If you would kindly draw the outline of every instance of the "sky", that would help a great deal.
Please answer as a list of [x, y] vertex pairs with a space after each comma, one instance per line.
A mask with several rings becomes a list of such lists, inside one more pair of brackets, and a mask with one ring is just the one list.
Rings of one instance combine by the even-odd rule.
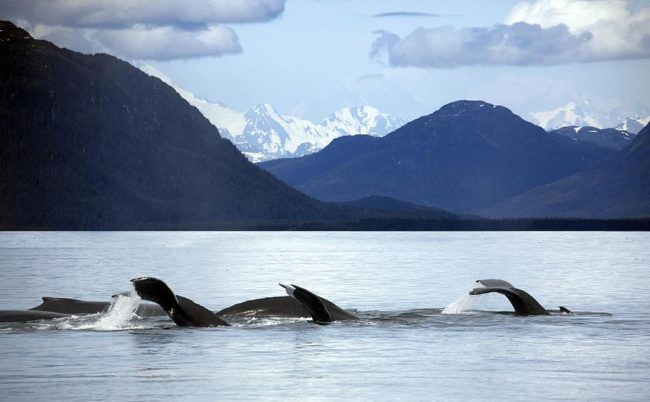
[[32, 35], [78, 51], [111, 53], [130, 62], [151, 64], [178, 85], [203, 98], [243, 112], [256, 104], [269, 103], [279, 112], [317, 120], [344, 106], [367, 105], [408, 120], [433, 112], [442, 105], [460, 99], [479, 99], [505, 106], [522, 115], [584, 101], [605, 112], [617, 108], [637, 109], [639, 104], [650, 104], [650, 0], [529, 0], [453, 1], [417, 0], [111, 0], [0, 0], [0, 15], [27, 29]]

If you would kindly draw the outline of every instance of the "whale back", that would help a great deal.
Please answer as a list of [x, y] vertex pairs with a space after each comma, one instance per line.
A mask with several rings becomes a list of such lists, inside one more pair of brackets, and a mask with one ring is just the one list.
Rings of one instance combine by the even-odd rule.
[[310, 316], [309, 312], [296, 300], [289, 296], [278, 296], [276, 297], [269, 297], [250, 300], [233, 305], [223, 309], [216, 313], [218, 315], [265, 318], [263, 317], [293, 317], [297, 318]]
[[0, 310], [0, 322], [23, 322], [41, 320], [47, 320], [51, 319], [58, 318], [68, 317], [68, 314], [60, 313], [56, 312], [33, 310]]
[[68, 314], [93, 314], [106, 311], [110, 303], [106, 302], [93, 301], [89, 301], [67, 298], [50, 297], [42, 297], [43, 302], [39, 305], [30, 309], [33, 311], [41, 311]]
[[[304, 318], [311, 317], [311, 313], [295, 299], [289, 296], [276, 296], [249, 300], [230, 306], [215, 313], [220, 316], [234, 316], [252, 318], [284, 317], [289, 318]], [[321, 301], [325, 306], [333, 320], [358, 319], [354, 315], [342, 309], [330, 301], [322, 297], [318, 296]]]
[[177, 325], [184, 326], [206, 327], [211, 326], [226, 326], [230, 325], [214, 313], [206, 308], [183, 296], [177, 295], [177, 299], [179, 303], [180, 309], [175, 311], [173, 315], [169, 315]]
[[[42, 297], [43, 302], [39, 305], [29, 310], [36, 311], [53, 312], [58, 313], [75, 315], [80, 314], [93, 314], [106, 312], [111, 303], [110, 302], [88, 301], [68, 298], [50, 297]], [[140, 303], [136, 310], [136, 314], [143, 317], [167, 315], [158, 304], [148, 303]]]

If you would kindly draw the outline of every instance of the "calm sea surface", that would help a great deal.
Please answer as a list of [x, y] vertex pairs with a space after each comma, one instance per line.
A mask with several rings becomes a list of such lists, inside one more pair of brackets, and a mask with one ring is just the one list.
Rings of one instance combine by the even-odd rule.
[[[444, 233], [255, 232], [32, 232], [22, 233], [0, 232], [0, 309], [26, 309], [39, 304], [42, 296], [70, 297], [91, 300], [109, 300], [112, 294], [131, 289], [129, 278], [154, 275], [166, 281], [175, 292], [215, 310], [252, 298], [284, 295], [277, 282], [299, 284], [365, 318], [361, 321], [320, 326], [303, 319], [235, 320], [232, 327], [207, 329], [176, 328], [169, 319], [135, 319], [118, 312], [24, 324], [0, 323], [0, 400], [111, 400], [130, 401], [157, 400], [482, 400], [650, 400], [650, 233], [457, 232]], [[477, 279], [502, 278], [531, 293], [548, 309], [562, 305], [586, 315], [523, 317], [487, 312], [512, 310], [504, 296], [493, 294], [476, 297], [470, 311], [460, 314], [442, 314], [442, 309], [465, 296]]]

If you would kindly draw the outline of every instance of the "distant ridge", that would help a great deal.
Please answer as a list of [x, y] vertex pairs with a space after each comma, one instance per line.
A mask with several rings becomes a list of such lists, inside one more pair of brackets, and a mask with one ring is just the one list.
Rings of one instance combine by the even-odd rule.
[[496, 217], [560, 217], [603, 218], [610, 219], [617, 218], [650, 217], [650, 176], [646, 173], [650, 171], [650, 124], [641, 131], [630, 145], [608, 160], [587, 170], [550, 184], [536, 188], [481, 211], [485, 216]]
[[457, 101], [444, 106], [432, 114], [416, 119], [383, 138], [360, 136], [339, 138], [318, 153], [300, 158], [269, 161], [259, 165], [287, 183], [317, 199], [332, 201], [349, 201], [373, 195], [379, 195], [459, 213], [470, 213], [533, 188], [576, 173], [611, 156], [615, 151], [588, 144], [578, 143], [554, 133], [549, 133], [515, 115], [507, 108], [480, 101]]
[[590, 126], [571, 126], [560, 128], [550, 132], [561, 135], [579, 142], [590, 143], [599, 146], [617, 150], [620, 150], [629, 145], [636, 136], [636, 134], [627, 131], [612, 128], [602, 129]]

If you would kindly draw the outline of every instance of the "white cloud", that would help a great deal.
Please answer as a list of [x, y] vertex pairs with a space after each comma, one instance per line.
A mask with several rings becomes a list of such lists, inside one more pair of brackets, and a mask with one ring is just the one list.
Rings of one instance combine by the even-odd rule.
[[505, 18], [504, 23], [489, 28], [479, 27], [461, 28], [447, 27], [419, 28], [404, 38], [382, 30], [372, 46], [371, 55], [377, 57], [385, 53], [391, 66], [408, 66], [438, 68], [450, 68], [467, 65], [547, 65], [622, 59], [650, 58], [650, 7], [642, 8], [635, 12], [631, 11], [630, 2], [621, 0], [538, 0], [517, 3]]
[[609, 20], [624, 21], [630, 17], [630, 13], [627, 8], [628, 2], [624, 0], [596, 1], [591, 0], [540, 0], [536, 1], [523, 1], [515, 4], [504, 20], [504, 24], [512, 24], [518, 22], [526, 22], [532, 24], [538, 24], [544, 27], [554, 26], [560, 24], [565, 24], [573, 31], [583, 31], [603, 20]]
[[128, 27], [137, 24], [187, 26], [226, 23], [259, 22], [272, 20], [280, 15], [284, 9], [285, 0], [92, 0], [1, 0], [4, 15], [10, 18], [22, 18], [34, 24], [103, 28]]
[[643, 8], [635, 12], [631, 11], [630, 2], [625, 0], [590, 1], [584, 0], [539, 0], [533, 2], [527, 1], [516, 4], [505, 19], [505, 23], [525, 22], [539, 24], [543, 27], [548, 27], [560, 24], [566, 24], [572, 33], [590, 32], [594, 37], [586, 49], [587, 61], [612, 59], [643, 58], [650, 57], [650, 7]]
[[129, 29], [115, 30], [103, 30], [96, 33], [95, 38], [104, 46], [116, 53], [132, 59], [153, 60], [160, 60], [214, 56], [237, 53], [242, 51], [237, 37], [233, 30], [227, 27], [219, 26], [213, 26], [201, 31], [184, 31], [169, 27], [146, 28], [138, 26]]
[[393, 66], [406, 66], [444, 68], [449, 68], [467, 65], [511, 65], [558, 64], [571, 61], [591, 39], [591, 33], [572, 34], [564, 24], [548, 28], [524, 23], [516, 23], [511, 25], [496, 25], [490, 28], [466, 28], [458, 29], [448, 26], [427, 29], [419, 28], [409, 35], [402, 39], [391, 33], [381, 32], [372, 47], [371, 55], [378, 56], [387, 51], [389, 63]]
[[64, 47], [83, 52], [105, 52], [135, 60], [162, 60], [222, 56], [228, 54], [240, 53], [242, 49], [235, 31], [221, 24], [230, 23], [262, 22], [277, 18], [284, 10], [285, 0], [96, 0], [92, 1], [74, 0], [0, 0], [4, 18], [11, 18], [32, 33], [33, 37], [46, 39]]

